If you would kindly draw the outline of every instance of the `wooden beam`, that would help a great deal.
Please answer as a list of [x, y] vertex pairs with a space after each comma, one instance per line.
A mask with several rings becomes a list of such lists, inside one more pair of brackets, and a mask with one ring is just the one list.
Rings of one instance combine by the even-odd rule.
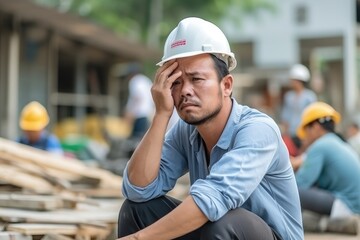
[[50, 196], [32, 195], [10, 194], [0, 194], [0, 205], [1, 207], [5, 207], [25, 209], [44, 211], [46, 211], [58, 209], [62, 208], [64, 205], [63, 201], [59, 198], [55, 196]]
[[69, 158], [68, 157], [55, 155], [45, 151], [31, 147], [12, 141], [6, 139], [0, 138], [0, 155], [9, 154], [15, 157], [20, 161], [25, 162], [32, 163], [38, 166], [48, 169], [54, 169], [63, 171], [68, 173], [77, 174], [82, 177], [90, 178], [95, 179], [99, 179], [99, 187], [105, 187], [109, 188], [120, 189], [122, 184], [122, 178], [108, 171], [99, 168], [91, 167], [86, 166], [84, 163], [78, 160]]
[[[45, 169], [33, 164], [24, 162], [19, 162], [17, 158], [13, 156], [6, 153], [2, 153], [0, 157], [0, 164], [2, 163], [13, 166], [25, 173], [30, 173], [28, 174], [36, 175], [46, 180], [50, 183], [56, 186], [58, 186], [62, 188], [70, 188], [71, 184], [69, 180], [67, 179], [69, 176], [65, 174], [59, 176], [59, 172], [56, 174], [50, 171], [50, 172]], [[72, 179], [79, 178], [79, 176], [77, 176], [73, 175]]]
[[42, 211], [44, 212], [36, 211], [24, 210], [12, 208], [4, 208], [0, 207], [0, 219], [16, 219], [14, 220], [20, 219], [23, 221], [30, 223], [49, 223], [72, 224], [82, 224], [99, 225], [99, 223], [116, 223], [118, 218], [118, 213], [121, 206], [120, 202], [114, 206], [108, 207], [103, 207], [89, 206], [85, 209], [79, 209], [74, 210], [62, 209], [50, 211]]
[[18, 223], [14, 224], [10, 224], [6, 227], [8, 231], [13, 231], [21, 233], [28, 235], [43, 235], [48, 233], [59, 234], [72, 235], [76, 235], [78, 231], [78, 227], [76, 225], [68, 224], [42, 224], [22, 223]]
[[66, 236], [58, 234], [48, 234], [44, 235], [41, 239], [42, 240], [73, 240], [73, 238], [70, 238]]
[[8, 231], [3, 231], [5, 232], [0, 232], [0, 240], [32, 240], [32, 237], [27, 235], [21, 234], [23, 233]]
[[0, 164], [0, 180], [4, 181], [13, 185], [28, 189], [36, 193], [53, 193], [55, 189], [53, 187], [49, 182], [39, 177], [29, 174], [25, 173], [14, 167], [8, 165]]
[[68, 189], [74, 193], [83, 194], [89, 197], [98, 198], [123, 198], [123, 196], [121, 190], [122, 189], [106, 188], [74, 188]]

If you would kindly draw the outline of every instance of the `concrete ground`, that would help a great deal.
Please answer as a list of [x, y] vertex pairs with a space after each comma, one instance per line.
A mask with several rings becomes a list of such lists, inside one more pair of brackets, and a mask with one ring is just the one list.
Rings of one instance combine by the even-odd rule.
[[356, 236], [352, 235], [337, 234], [323, 233], [319, 234], [311, 233], [305, 233], [305, 240], [360, 240], [360, 216], [358, 219], [358, 233]]
[[305, 240], [360, 240], [360, 236], [359, 234], [356, 236], [343, 235], [337, 234], [305, 234]]

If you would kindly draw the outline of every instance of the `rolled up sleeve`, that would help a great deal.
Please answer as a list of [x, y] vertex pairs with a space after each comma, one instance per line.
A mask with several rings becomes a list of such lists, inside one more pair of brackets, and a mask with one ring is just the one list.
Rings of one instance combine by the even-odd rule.
[[163, 146], [162, 158], [160, 163], [160, 167], [158, 176], [148, 185], [144, 187], [134, 186], [130, 181], [128, 177], [128, 164], [124, 170], [123, 179], [123, 183], [122, 192], [124, 196], [130, 200], [137, 202], [142, 202], [146, 201], [165, 195], [168, 191], [172, 190], [175, 185], [178, 178], [184, 174], [188, 169], [186, 160], [179, 150], [181, 144], [178, 139], [180, 138], [171, 137], [170, 138], [171, 134], [178, 134], [172, 132], [167, 135], [166, 140]]
[[232, 150], [222, 150], [225, 152], [217, 162], [211, 167], [210, 174], [204, 179], [199, 179], [194, 183], [190, 189], [190, 193], [198, 206], [210, 221], [217, 221], [230, 210], [240, 207], [249, 197], [258, 186], [264, 177], [277, 151], [279, 138], [273, 128], [265, 123], [249, 124], [237, 133]]

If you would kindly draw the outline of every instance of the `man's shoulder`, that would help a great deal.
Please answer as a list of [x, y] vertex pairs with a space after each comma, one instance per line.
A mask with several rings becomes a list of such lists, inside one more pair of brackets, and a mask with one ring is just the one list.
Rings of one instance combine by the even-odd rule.
[[304, 94], [305, 92], [304, 96], [305, 96], [314, 100], [314, 101], [317, 100], [317, 96], [315, 92], [312, 90], [307, 88], [305, 89], [304, 90]]
[[260, 110], [243, 105], [239, 105], [241, 106], [241, 109], [240, 122], [244, 123], [249, 122], [267, 122], [272, 124], [270, 125], [276, 124], [274, 120], [268, 115], [267, 114], [260, 111]]
[[43, 138], [45, 138], [49, 146], [50, 145], [59, 145], [60, 143], [60, 142], [57, 136], [51, 133], [47, 133], [47, 135]]
[[327, 133], [316, 140], [309, 146], [309, 150], [318, 151], [323, 151], [328, 152], [338, 148], [338, 138], [335, 134], [329, 133]]

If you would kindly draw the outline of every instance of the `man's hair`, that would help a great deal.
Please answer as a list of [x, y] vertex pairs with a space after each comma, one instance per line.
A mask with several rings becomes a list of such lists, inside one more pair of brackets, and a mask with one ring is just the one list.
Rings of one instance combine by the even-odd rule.
[[309, 126], [310, 126], [317, 122], [322, 128], [328, 132], [334, 133], [338, 137], [344, 142], [346, 142], [346, 139], [339, 133], [335, 131], [335, 122], [331, 118], [325, 117], [313, 121], [306, 125]]
[[331, 118], [325, 117], [323, 118], [317, 119], [307, 124], [307, 126], [311, 126], [315, 123], [317, 122], [323, 129], [329, 132], [335, 132], [335, 123]]
[[216, 57], [215, 55], [211, 54], [210, 55], [214, 62], [215, 69], [217, 73], [220, 82], [222, 78], [229, 74], [229, 71], [227, 66], [225, 62]]
[[324, 129], [329, 132], [335, 132], [335, 123], [332, 119], [328, 120], [324, 119], [326, 120], [319, 119], [318, 121], [322, 127]]

